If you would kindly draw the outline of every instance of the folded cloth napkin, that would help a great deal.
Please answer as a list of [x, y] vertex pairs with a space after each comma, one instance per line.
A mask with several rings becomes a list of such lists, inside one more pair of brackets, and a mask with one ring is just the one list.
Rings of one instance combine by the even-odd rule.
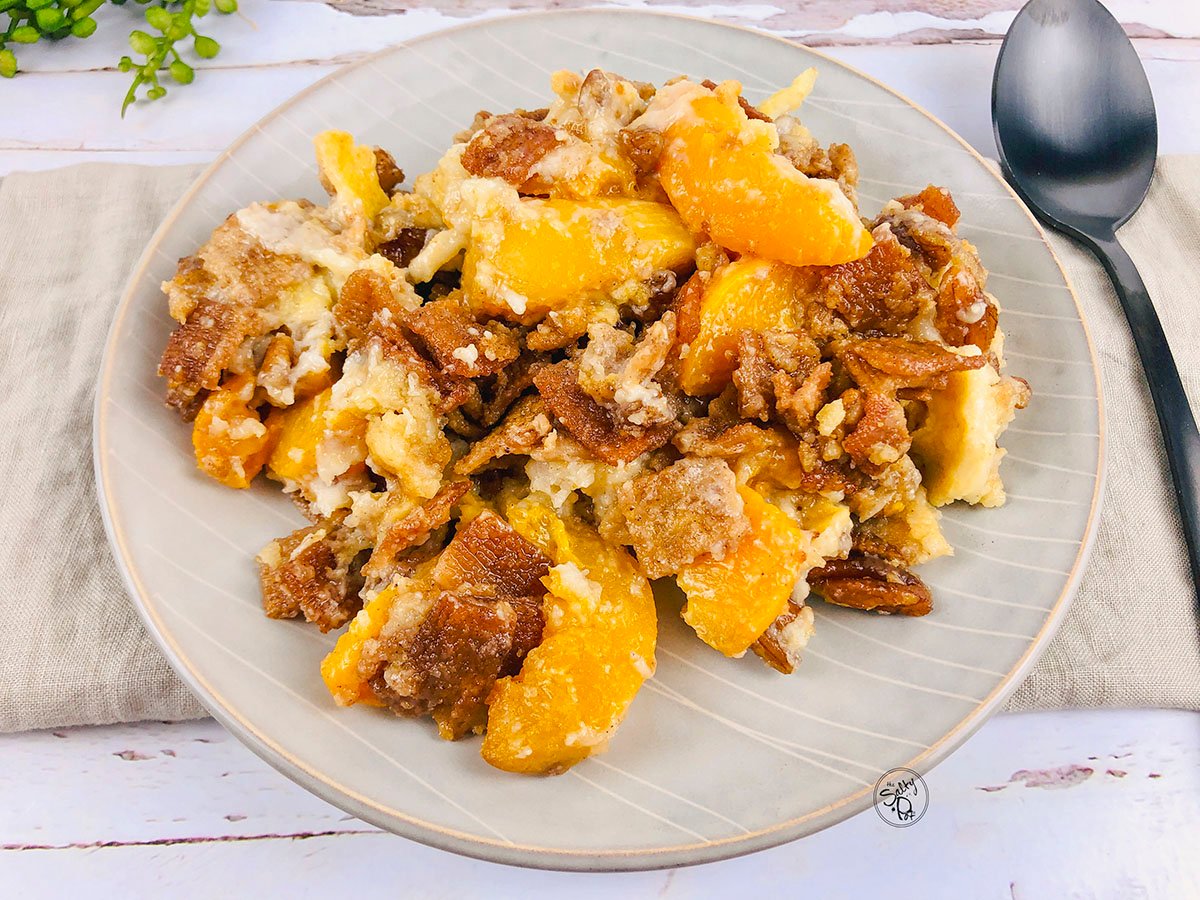
[[[0, 181], [0, 554], [0, 597], [8, 624], [0, 632], [0, 731], [139, 720], [195, 718], [205, 712], [171, 670], [140, 624], [109, 552], [95, 498], [91, 454], [93, 388], [108, 324], [127, 276], [156, 226], [198, 171], [197, 167], [148, 168], [124, 165], [87, 165], [38, 174], [12, 174]], [[1074, 604], [1055, 640], [1009, 703], [1009, 709], [1154, 706], [1200, 709], [1200, 628], [1178, 520], [1154, 412], [1123, 317], [1103, 271], [1088, 253], [1068, 240], [1051, 236], [1089, 317], [1102, 368], [1109, 427], [1108, 480], [1098, 542]], [[1200, 391], [1200, 319], [1188, 305], [1200, 296], [1195, 237], [1200, 231], [1200, 162], [1200, 156], [1162, 158], [1146, 204], [1120, 235], [1154, 296], [1189, 391]]]

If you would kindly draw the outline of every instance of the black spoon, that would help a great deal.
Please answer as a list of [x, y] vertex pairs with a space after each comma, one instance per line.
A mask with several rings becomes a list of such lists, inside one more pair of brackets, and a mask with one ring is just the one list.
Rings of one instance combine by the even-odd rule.
[[1114, 235], [1117, 229], [1137, 211], [1149, 188], [1157, 153], [1157, 125], [1153, 96], [1137, 54], [1120, 25], [1097, 0], [1032, 0], [1018, 13], [1001, 47], [993, 81], [992, 112], [997, 145], [1006, 176], [1020, 196], [1047, 224], [1080, 240], [1096, 254], [1111, 277], [1133, 335], [1159, 419], [1176, 492], [1195, 586], [1200, 584], [1200, 435], [1162, 326], [1137, 269]]

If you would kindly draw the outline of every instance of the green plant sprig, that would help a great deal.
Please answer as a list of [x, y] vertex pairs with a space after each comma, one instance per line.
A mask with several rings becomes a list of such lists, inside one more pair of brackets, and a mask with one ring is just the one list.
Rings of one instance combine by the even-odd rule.
[[[221, 45], [214, 39], [199, 32], [195, 24], [213, 9], [224, 15], [237, 11], [237, 0], [133, 0], [138, 7], [145, 7], [144, 17], [149, 30], [134, 29], [128, 40], [134, 56], [122, 56], [117, 68], [134, 76], [121, 108], [121, 116], [141, 96], [153, 101], [166, 95], [167, 89], [159, 80], [164, 70], [175, 83], [185, 85], [193, 81], [196, 71], [184, 59], [180, 51], [191, 41], [191, 49], [200, 59], [211, 59], [218, 54]], [[58, 40], [70, 37], [86, 39], [97, 30], [94, 14], [106, 3], [125, 7], [127, 0], [0, 0], [0, 15], [8, 14], [8, 25], [0, 33], [0, 76], [12, 78], [20, 71], [13, 45], [32, 44], [42, 39]]]

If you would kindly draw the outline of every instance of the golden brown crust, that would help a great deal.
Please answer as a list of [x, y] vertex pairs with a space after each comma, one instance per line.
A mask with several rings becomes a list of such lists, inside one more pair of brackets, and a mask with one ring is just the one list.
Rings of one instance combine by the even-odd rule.
[[326, 521], [321, 524], [305, 527], [269, 544], [258, 556], [264, 610], [270, 618], [293, 618], [301, 614], [323, 632], [339, 628], [353, 618], [362, 604], [357, 592], [362, 583], [353, 570], [354, 550], [339, 540], [337, 522]]
[[218, 387], [222, 373], [232, 362], [245, 341], [262, 333], [265, 329], [264, 319], [256, 309], [201, 299], [193, 308], [184, 323], [171, 334], [158, 367], [158, 375], [167, 379], [167, 403], [189, 421], [194, 418], [206, 394]]
[[470, 475], [480, 471], [496, 460], [515, 455], [527, 455], [553, 429], [541, 397], [530, 396], [524, 398], [512, 407], [502, 422], [483, 438], [475, 442], [468, 453], [454, 465], [454, 472], [459, 475]]
[[453, 376], [475, 378], [493, 375], [515, 362], [521, 353], [520, 335], [517, 330], [496, 321], [478, 323], [459, 293], [453, 293], [443, 298], [427, 302], [405, 317], [404, 322], [439, 368]]
[[668, 443], [676, 427], [672, 422], [643, 427], [617, 420], [611, 411], [602, 406], [581, 387], [578, 380], [578, 368], [574, 362], [565, 361], [542, 369], [534, 377], [534, 382], [546, 406], [578, 442], [604, 462], [613, 465], [630, 462], [642, 454], [656, 449]]
[[529, 597], [541, 598], [545, 591], [541, 581], [547, 574], [552, 561], [534, 545], [520, 535], [500, 516], [489, 511], [483, 511], [468, 523], [460, 527], [453, 540], [439, 558], [432, 575], [433, 581], [447, 591], [470, 594], [476, 597], [512, 600]]
[[400, 554], [425, 542], [436, 529], [450, 521], [452, 510], [470, 488], [470, 481], [462, 480], [448, 482], [441, 487], [435, 496], [396, 522], [383, 529], [362, 572], [365, 577], [379, 579], [398, 567], [408, 570], [402, 574], [412, 574], [410, 569], [401, 565]]
[[843, 438], [842, 445], [859, 470], [874, 475], [879, 474], [907, 452], [911, 444], [904, 410], [898, 401], [884, 394], [866, 392], [863, 397], [863, 411], [853, 431]]
[[517, 114], [490, 116], [471, 139], [463, 153], [461, 161], [464, 168], [473, 175], [484, 177], [499, 177], [523, 191], [537, 190], [539, 185], [531, 182], [533, 168], [548, 154], [565, 142], [558, 137], [556, 128]]
[[835, 352], [857, 384], [868, 389], [885, 393], [905, 388], [926, 388], [939, 389], [945, 386], [947, 376], [954, 372], [978, 369], [989, 363], [984, 355], [968, 356], [960, 355], [935, 342], [896, 337], [849, 341], [835, 348]]
[[876, 229], [876, 242], [866, 256], [856, 261], [822, 269], [818, 295], [822, 304], [837, 312], [854, 330], [867, 331], [876, 330], [893, 334], [900, 333], [920, 313], [920, 296], [931, 291], [910, 251], [899, 243], [890, 232]]
[[631, 546], [648, 577], [658, 578], [674, 574], [703, 555], [720, 560], [736, 546], [749, 527], [733, 471], [724, 461], [713, 459], [683, 459], [657, 472], [640, 475], [618, 488], [612, 518], [602, 523], [602, 532], [610, 541]]
[[[443, 738], [455, 740], [484, 727], [487, 695], [498, 678], [516, 673], [526, 653], [541, 640], [540, 610], [530, 602], [489, 601], [444, 592], [439, 594], [405, 651], [402, 659], [389, 664], [382, 675], [372, 683], [375, 693], [395, 711], [404, 715], [432, 715]], [[529, 621], [536, 616], [536, 627]]]

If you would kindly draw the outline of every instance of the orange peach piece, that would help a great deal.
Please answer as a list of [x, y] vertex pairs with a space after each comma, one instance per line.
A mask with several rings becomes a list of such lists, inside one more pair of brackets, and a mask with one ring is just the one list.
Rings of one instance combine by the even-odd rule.
[[477, 312], [530, 324], [538, 322], [550, 311], [614, 295], [623, 301], [645, 300], [637, 293], [655, 275], [668, 270], [681, 271], [691, 265], [695, 255], [695, 240], [670, 204], [628, 199], [601, 199], [588, 201], [521, 199], [514, 209], [504, 209], [474, 227], [463, 265], [463, 289], [470, 304]]
[[739, 487], [751, 528], [735, 551], [721, 560], [703, 559], [687, 566], [677, 577], [677, 583], [688, 599], [681, 615], [703, 641], [727, 656], [736, 657], [745, 652], [784, 611], [795, 586], [807, 567], [807, 550], [811, 543], [810, 535], [776, 507], [766, 501], [754, 489]]
[[368, 219], [374, 218], [391, 200], [380, 186], [377, 172], [375, 151], [372, 147], [355, 144], [352, 136], [346, 132], [330, 130], [319, 133], [314, 140], [314, 147], [319, 170], [337, 200], [356, 209]]
[[235, 375], [226, 379], [223, 385], [206, 398], [194, 420], [192, 438], [198, 469], [227, 486], [239, 489], [247, 488], [266, 462], [278, 434], [278, 428], [262, 423], [256, 409], [250, 406], [255, 390], [254, 378], [250, 375]]
[[545, 624], [542, 643], [528, 654], [518, 675], [498, 681], [489, 698], [488, 724], [481, 752], [486, 762], [503, 770], [528, 774], [558, 774], [606, 746], [646, 678], [653, 674], [657, 626], [654, 599], [647, 579], [629, 553], [603, 540], [593, 528], [574, 518], [560, 519], [548, 505], [532, 499], [509, 508], [509, 520], [516, 530], [551, 556], [557, 564], [543, 580], [548, 592], [544, 601]]
[[705, 396], [719, 393], [728, 384], [737, 360], [738, 333], [746, 329], [757, 331], [795, 328], [799, 323], [801, 306], [798, 297], [813, 278], [812, 274], [787, 265], [747, 256], [716, 270], [705, 286], [700, 307], [698, 332], [681, 363], [681, 387], [691, 396]]
[[328, 406], [331, 392], [329, 388], [286, 409], [272, 411], [267, 421], [278, 423], [278, 440], [267, 461], [267, 471], [271, 477], [279, 481], [300, 483], [314, 476], [316, 472], [316, 448], [325, 433], [325, 412]]
[[368, 684], [363, 681], [358, 671], [365, 642], [380, 635], [397, 594], [397, 588], [390, 586], [380, 591], [354, 618], [347, 629], [339, 638], [334, 648], [323, 660], [320, 667], [321, 676], [329, 691], [339, 705], [348, 706], [360, 703], [377, 706], [381, 705]]
[[776, 151], [778, 136], [772, 123], [749, 120], [732, 95], [725, 93], [702, 93], [691, 100], [691, 112], [680, 117], [667, 128], [659, 170], [660, 182], [683, 219], [695, 232], [703, 232], [728, 249], [800, 266], [841, 264], [863, 257], [872, 245], [871, 235], [864, 227], [854, 207], [834, 181], [808, 178]]

